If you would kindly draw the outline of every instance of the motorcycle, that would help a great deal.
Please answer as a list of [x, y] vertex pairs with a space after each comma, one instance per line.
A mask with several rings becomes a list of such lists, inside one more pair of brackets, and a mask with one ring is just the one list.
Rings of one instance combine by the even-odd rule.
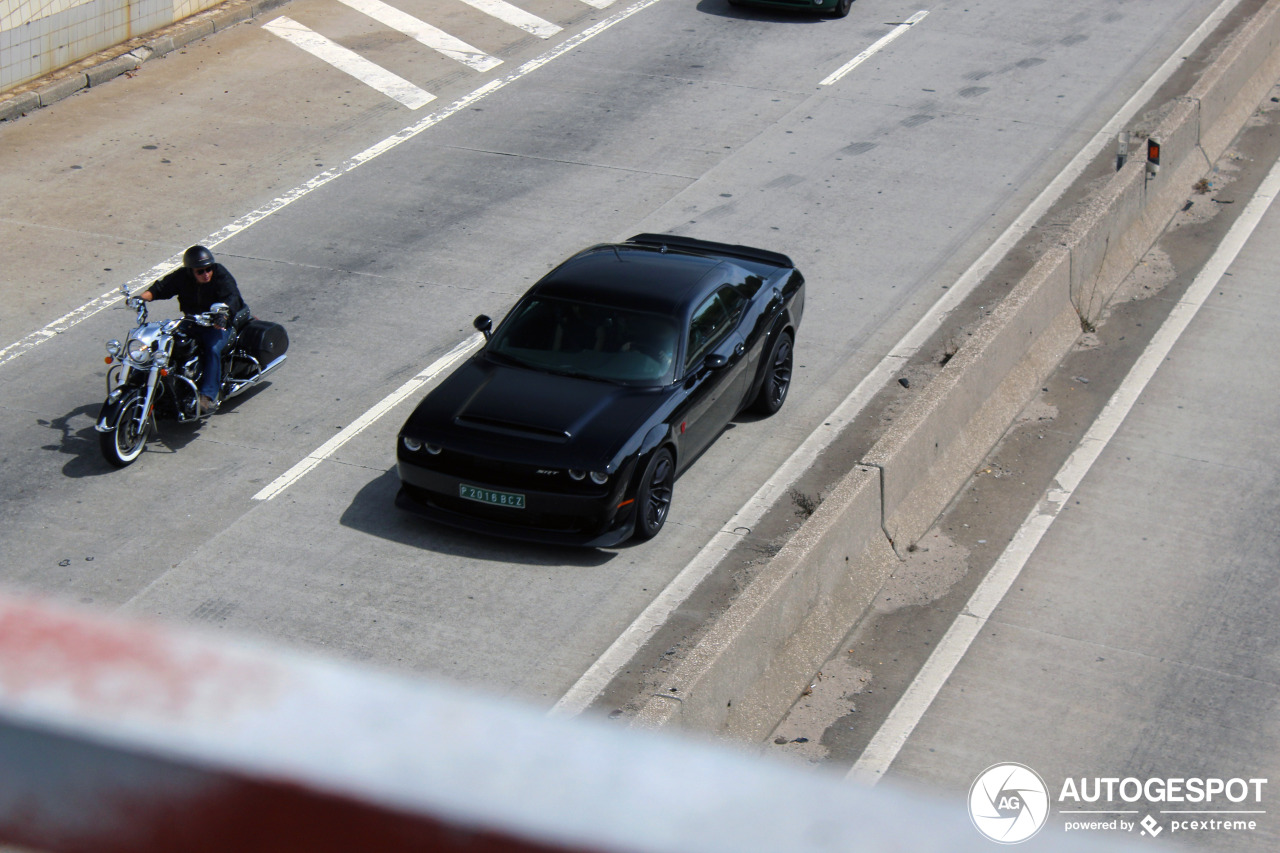
[[193, 333], [196, 325], [230, 329], [230, 336], [222, 354], [221, 400], [230, 399], [254, 386], [285, 362], [288, 338], [283, 325], [252, 318], [247, 308], [232, 317], [228, 306], [217, 302], [208, 312], [148, 323], [148, 303], [121, 287], [127, 306], [137, 311], [137, 324], [124, 341], [107, 341], [107, 394], [95, 426], [103, 455], [111, 465], [122, 468], [132, 463], [143, 451], [149, 438], [157, 429], [157, 418], [190, 423], [208, 415], [199, 408], [200, 366], [200, 345]]

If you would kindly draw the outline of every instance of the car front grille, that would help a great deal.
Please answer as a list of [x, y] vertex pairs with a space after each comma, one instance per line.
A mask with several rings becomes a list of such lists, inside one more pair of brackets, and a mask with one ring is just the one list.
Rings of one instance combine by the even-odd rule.
[[595, 485], [588, 480], [572, 481], [564, 469], [526, 465], [445, 450], [436, 457], [416, 455], [413, 462], [434, 471], [491, 488], [526, 490], [583, 496], [604, 495], [608, 487]]

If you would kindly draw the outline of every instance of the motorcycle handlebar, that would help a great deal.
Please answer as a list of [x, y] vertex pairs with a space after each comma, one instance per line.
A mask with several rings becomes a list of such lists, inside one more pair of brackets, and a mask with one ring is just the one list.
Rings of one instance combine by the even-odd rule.
[[198, 325], [223, 329], [227, 327], [230, 319], [229, 312], [221, 310], [212, 310], [210, 311], [184, 315], [184, 319], [192, 322]]

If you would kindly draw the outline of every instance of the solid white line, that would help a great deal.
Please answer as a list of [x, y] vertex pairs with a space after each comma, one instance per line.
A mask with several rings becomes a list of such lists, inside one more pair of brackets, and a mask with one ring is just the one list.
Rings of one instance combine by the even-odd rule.
[[526, 31], [540, 38], [547, 38], [560, 32], [562, 28], [552, 23], [548, 22], [502, 0], [462, 0], [462, 1], [489, 15]]
[[441, 54], [481, 72], [487, 71], [499, 65], [502, 61], [425, 22], [379, 0], [339, 0], [344, 4], [387, 26], [399, 31]]
[[410, 82], [285, 16], [281, 16], [263, 25], [264, 29], [281, 37], [298, 47], [411, 109], [417, 109], [434, 100], [435, 96]]
[[253, 496], [253, 500], [270, 500], [282, 492], [321, 462], [328, 458], [404, 400], [457, 362], [470, 355], [483, 342], [483, 337], [477, 333], [459, 344], [424, 370], [382, 400], [289, 470]]
[[888, 34], [860, 53], [843, 66], [821, 81], [819, 85], [831, 85], [838, 81], [859, 65], [902, 35], [915, 24], [921, 21], [930, 13], [926, 10], [922, 10], [914, 14], [904, 22], [898, 25]]
[[[524, 77], [615, 25], [662, 0], [640, 0], [559, 44], [502, 78], [488, 82], [449, 106], [431, 114], [361, 152], [339, 166], [325, 171], [265, 205], [241, 217], [200, 241], [202, 245], [213, 248], [323, 186], [423, 133], [451, 116], [469, 108], [489, 95]], [[4, 365], [121, 300], [120, 288], [113, 289], [0, 350], [0, 365]], [[182, 257], [179, 253], [126, 282], [125, 287], [131, 292], [150, 283], [179, 264]]]
[[807, 439], [615, 641], [552, 708], [552, 713], [575, 715], [590, 706], [618, 672], [625, 668], [657, 629], [742, 537], [738, 531], [754, 528], [777, 496], [789, 488], [848, 422], [852, 421], [883, 386], [889, 383], [902, 364], [909, 360], [1006, 253], [1018, 242], [1083, 171], [1101, 149], [1162, 84], [1239, 0], [1227, 0], [1199, 27], [1072, 160], [1064, 170], [946, 292]]
[[586, 4], [598, 9], [604, 9], [611, 5], [616, 0], [581, 0]]
[[1275, 165], [1182, 299], [1177, 304], [1055, 478], [1056, 487], [1050, 488], [1027, 516], [1019, 530], [978, 588], [848, 774], [851, 780], [873, 785], [882, 778], [918, 723], [1007, 592], [1041, 540], [1132, 409], [1140, 395], [1259, 224], [1280, 189], [1280, 163]]

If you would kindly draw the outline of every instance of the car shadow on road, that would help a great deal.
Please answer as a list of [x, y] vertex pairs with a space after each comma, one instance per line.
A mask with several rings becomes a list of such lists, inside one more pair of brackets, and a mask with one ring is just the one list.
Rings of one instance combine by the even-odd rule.
[[393, 467], [359, 490], [339, 520], [343, 526], [407, 546], [442, 554], [488, 561], [534, 566], [592, 567], [603, 566], [617, 557], [617, 553], [600, 549], [541, 545], [497, 538], [452, 528], [416, 517], [395, 507], [394, 500], [400, 486], [399, 476]]
[[750, 6], [746, 5], [737, 7], [730, 4], [729, 0], [700, 0], [696, 7], [697, 12], [728, 18], [755, 20], [766, 22], [805, 23], [830, 23], [832, 19], [814, 12], [799, 8], [795, 10]]

